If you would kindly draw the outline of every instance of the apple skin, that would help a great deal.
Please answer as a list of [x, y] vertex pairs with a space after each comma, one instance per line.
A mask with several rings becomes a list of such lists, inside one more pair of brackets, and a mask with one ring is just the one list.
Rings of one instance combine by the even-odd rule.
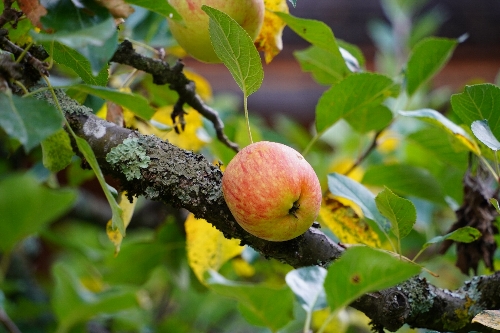
[[203, 4], [217, 9], [227, 14], [242, 26], [254, 41], [258, 35], [263, 22], [265, 9], [263, 0], [169, 0], [170, 5], [172, 5], [183, 18], [185, 24], [168, 19], [171, 32], [179, 44], [185, 51], [198, 60], [209, 63], [220, 63], [221, 61], [217, 56], [211, 43], [208, 29], [209, 17], [201, 8]]
[[297, 237], [307, 231], [318, 215], [322, 199], [322, 193], [319, 181], [313, 169], [303, 156], [295, 150], [285, 145], [278, 143], [262, 141], [250, 145], [241, 150], [228, 164], [222, 177], [222, 189], [226, 203], [234, 217], [241, 227], [251, 234], [260, 238], [271, 241], [286, 241]]

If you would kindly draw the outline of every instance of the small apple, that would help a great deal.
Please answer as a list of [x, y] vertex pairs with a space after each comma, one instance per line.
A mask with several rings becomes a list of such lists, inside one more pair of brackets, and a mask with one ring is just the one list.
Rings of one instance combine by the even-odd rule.
[[222, 189], [225, 200], [232, 214], [241, 227], [251, 234], [263, 239], [271, 241], [286, 241], [297, 237], [305, 232], [312, 224], [318, 215], [322, 199], [322, 193], [319, 181], [313, 169], [303, 156], [295, 150], [285, 145], [278, 143], [262, 141], [250, 145], [241, 150], [230, 162], [227, 166], [222, 179]]
[[169, 19], [169, 27], [174, 37], [182, 48], [192, 56], [201, 61], [211, 63], [220, 63], [221, 61], [217, 56], [212, 46], [209, 34], [208, 26], [209, 18], [207, 14], [201, 9], [202, 5], [207, 5], [223, 12], [230, 16], [244, 28], [253, 40], [258, 36], [263, 22], [265, 9], [263, 0], [168, 0], [169, 2], [183, 18], [183, 22], [179, 22]]

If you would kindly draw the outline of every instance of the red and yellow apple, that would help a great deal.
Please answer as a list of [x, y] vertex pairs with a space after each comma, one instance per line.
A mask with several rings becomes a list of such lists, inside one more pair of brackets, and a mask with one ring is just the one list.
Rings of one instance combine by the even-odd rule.
[[279, 143], [261, 141], [250, 145], [241, 150], [230, 162], [226, 167], [222, 180], [222, 189], [225, 200], [232, 214], [241, 227], [251, 234], [260, 238], [271, 241], [286, 241], [297, 237], [305, 232], [312, 224], [318, 215], [322, 199], [322, 194], [319, 181], [313, 169], [303, 156], [294, 149]]
[[209, 18], [207, 14], [201, 9], [202, 5], [207, 5], [226, 13], [243, 27], [253, 40], [258, 36], [263, 22], [265, 9], [263, 0], [168, 0], [170, 4], [183, 17], [183, 22], [176, 21], [171, 19], [168, 20], [170, 29], [174, 37], [182, 48], [193, 57], [201, 61], [211, 63], [220, 63], [221, 61], [216, 55], [211, 43], [208, 26]]

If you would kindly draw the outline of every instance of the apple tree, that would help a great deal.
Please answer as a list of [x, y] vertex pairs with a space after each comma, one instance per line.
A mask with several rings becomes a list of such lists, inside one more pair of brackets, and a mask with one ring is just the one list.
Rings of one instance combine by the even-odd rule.
[[[296, 6], [296, 0], [173, 1], [143, 0], [2, 0], [0, 22], [0, 332], [322, 332], [445, 332], [494, 331], [499, 329], [500, 275], [495, 272], [499, 206], [498, 199], [500, 132], [500, 88], [493, 83], [478, 83], [453, 91], [434, 87], [432, 81], [466, 37], [433, 37], [443, 19], [432, 10], [418, 14], [425, 1], [382, 0], [389, 23], [377, 22], [371, 29], [377, 49], [375, 68], [368, 70], [362, 50], [337, 38], [326, 23], [290, 14], [288, 6]], [[298, 237], [284, 240], [286, 223], [250, 221], [276, 236], [272, 242], [250, 233], [238, 223], [240, 212], [229, 208], [223, 188], [224, 170], [242, 148], [264, 141], [283, 143], [313, 168], [322, 190], [304, 185], [300, 197], [315, 193], [321, 201], [319, 213], [295, 198], [286, 210], [292, 223], [304, 212], [312, 218]], [[252, 112], [248, 102], [261, 87], [267, 65], [282, 50], [281, 34], [286, 26], [310, 45], [293, 53], [296, 61], [325, 91], [316, 103], [314, 124], [301, 124], [284, 114], [265, 120]], [[277, 183], [277, 173], [258, 178], [240, 172], [227, 185], [246, 208], [254, 206], [256, 194], [262, 197], [258, 209], [265, 213], [282, 199], [266, 190]], [[244, 97], [212, 93], [209, 77], [203, 77], [182, 61], [191, 55], [204, 61], [224, 63]], [[257, 166], [291, 176], [299, 164], [280, 164], [279, 159], [262, 157]], [[292, 190], [287, 182], [278, 182], [284, 198]]]

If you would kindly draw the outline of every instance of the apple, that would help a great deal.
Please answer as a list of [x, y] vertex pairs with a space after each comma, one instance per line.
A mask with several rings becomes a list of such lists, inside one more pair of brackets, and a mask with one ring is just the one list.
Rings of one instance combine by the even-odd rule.
[[297, 237], [307, 231], [318, 215], [322, 199], [322, 192], [318, 178], [311, 166], [299, 152], [283, 144], [265, 141], [261, 141], [250, 145], [241, 150], [230, 162], [225, 169], [222, 179], [222, 189], [225, 200], [232, 214], [241, 227], [251, 234], [260, 238], [271, 241], [286, 241]]
[[170, 5], [182, 16], [184, 22], [180, 22], [168, 19], [170, 29], [174, 37], [182, 48], [193, 57], [201, 61], [211, 63], [220, 63], [221, 61], [217, 56], [212, 46], [208, 29], [209, 17], [201, 8], [203, 4], [217, 9], [227, 14], [245, 29], [252, 39], [255, 40], [259, 33], [263, 22], [265, 9], [263, 0], [169, 0]]

